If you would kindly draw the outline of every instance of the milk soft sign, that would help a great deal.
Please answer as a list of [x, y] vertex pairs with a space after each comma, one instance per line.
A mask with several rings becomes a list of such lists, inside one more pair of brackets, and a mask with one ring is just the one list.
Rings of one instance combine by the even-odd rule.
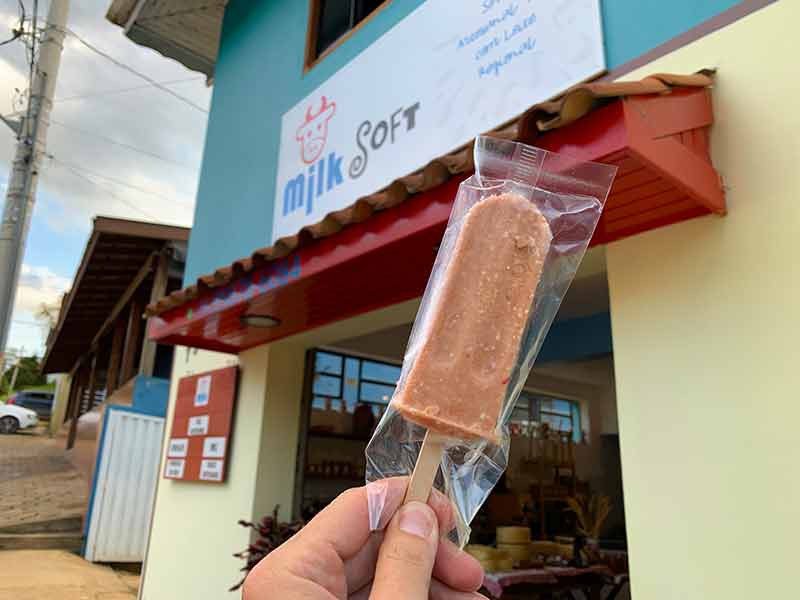
[[599, 74], [605, 68], [599, 0], [428, 0], [282, 116], [272, 239], [294, 234], [305, 225], [321, 221], [328, 213], [353, 204], [358, 198], [376, 192], [394, 180], [423, 166], [431, 159], [448, 152], [525, 111], [531, 105], [552, 97], [570, 86]]

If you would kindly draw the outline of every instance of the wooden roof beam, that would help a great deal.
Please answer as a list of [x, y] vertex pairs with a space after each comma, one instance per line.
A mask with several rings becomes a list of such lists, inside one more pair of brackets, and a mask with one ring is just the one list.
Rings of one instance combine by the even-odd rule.
[[96, 349], [99, 344], [100, 339], [109, 331], [128, 303], [135, 294], [143, 282], [150, 274], [154, 267], [158, 253], [153, 252], [142, 266], [134, 279], [120, 298], [103, 324], [93, 339], [91, 345], [91, 349]]

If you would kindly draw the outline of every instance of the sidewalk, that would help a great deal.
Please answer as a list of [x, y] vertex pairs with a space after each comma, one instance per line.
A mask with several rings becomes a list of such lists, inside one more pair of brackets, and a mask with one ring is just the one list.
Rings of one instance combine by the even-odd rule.
[[2, 568], [0, 579], [0, 600], [137, 600], [138, 577], [126, 574], [119, 574], [110, 568], [89, 563], [77, 556], [63, 551], [47, 550], [33, 551], [0, 551], [0, 564]]
[[80, 530], [80, 522], [87, 503], [87, 482], [66, 458], [64, 448], [38, 431], [7, 435], [0, 435], [0, 523], [0, 532], [13, 533], [71, 531]]

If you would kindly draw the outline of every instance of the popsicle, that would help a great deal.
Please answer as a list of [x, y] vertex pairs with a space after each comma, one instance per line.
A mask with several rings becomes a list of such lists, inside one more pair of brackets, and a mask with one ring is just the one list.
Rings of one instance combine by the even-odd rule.
[[394, 405], [405, 418], [428, 429], [405, 501], [427, 499], [440, 460], [444, 438], [498, 440], [497, 427], [508, 385], [551, 241], [552, 235], [546, 219], [531, 201], [519, 195], [506, 193], [487, 197], [467, 211], [440, 289], [436, 295], [424, 342], [402, 388], [394, 400]]

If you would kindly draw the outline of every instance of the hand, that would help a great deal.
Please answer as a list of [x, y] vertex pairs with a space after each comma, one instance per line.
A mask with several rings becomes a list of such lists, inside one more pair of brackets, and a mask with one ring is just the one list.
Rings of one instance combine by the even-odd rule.
[[[243, 600], [429, 600], [477, 600], [485, 598], [476, 592], [482, 583], [483, 573], [479, 563], [447, 540], [440, 538], [440, 530], [448, 531], [453, 520], [450, 502], [438, 492], [432, 493], [427, 505], [416, 501], [400, 507], [407, 484], [407, 478], [394, 478], [372, 483], [343, 493], [295, 535], [260, 562], [247, 577], [243, 589]], [[380, 526], [388, 525], [385, 530], [369, 532], [368, 495], [384, 499]]]

